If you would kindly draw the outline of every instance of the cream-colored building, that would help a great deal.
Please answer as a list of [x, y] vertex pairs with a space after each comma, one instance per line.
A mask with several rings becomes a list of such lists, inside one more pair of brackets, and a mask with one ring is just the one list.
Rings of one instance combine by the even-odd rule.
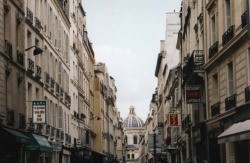
[[[205, 42], [205, 58], [206, 62], [204, 67], [206, 72], [206, 91], [207, 97], [206, 101], [207, 111], [207, 119], [206, 123], [209, 149], [208, 158], [210, 162], [215, 159], [219, 162], [249, 162], [249, 137], [234, 128], [242, 129], [246, 126], [249, 126], [249, 97], [250, 71], [249, 67], [250, 63], [249, 42], [247, 21], [248, 17], [247, 10], [247, 1], [241, 0], [237, 1], [231, 0], [226, 1], [218, 0], [219, 1], [206, 0], [204, 3], [204, 32], [206, 33]], [[242, 132], [249, 134], [249, 130], [243, 130]]]
[[123, 135], [122, 131], [117, 131], [122, 129], [117, 126], [121, 125], [120, 119], [116, 105], [116, 94], [117, 88], [116, 90], [115, 82], [113, 77], [109, 76], [106, 65], [103, 63], [97, 63], [95, 66], [94, 92], [94, 115], [93, 119], [94, 123], [93, 126], [93, 130], [96, 135], [94, 139], [94, 151], [96, 151], [96, 156], [98, 160], [102, 160], [102, 162], [110, 162], [118, 159], [117, 146], [119, 141], [119, 150], [122, 142]]

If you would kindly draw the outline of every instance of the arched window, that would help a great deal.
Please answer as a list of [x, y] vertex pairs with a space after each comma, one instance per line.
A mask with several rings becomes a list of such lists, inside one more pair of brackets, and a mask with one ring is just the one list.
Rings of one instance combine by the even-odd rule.
[[132, 154], [132, 159], [134, 159], [134, 154]]
[[130, 159], [130, 154], [127, 154], [127, 158]]
[[137, 137], [138, 136], [134, 135], [133, 140], [134, 144], [137, 144]]

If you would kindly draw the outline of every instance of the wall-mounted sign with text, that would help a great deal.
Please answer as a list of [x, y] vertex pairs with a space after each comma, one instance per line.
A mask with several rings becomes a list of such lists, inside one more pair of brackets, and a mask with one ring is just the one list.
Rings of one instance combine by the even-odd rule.
[[180, 114], [176, 113], [170, 113], [169, 116], [169, 127], [179, 127], [180, 125]]
[[46, 122], [46, 101], [32, 101], [32, 106], [33, 116], [32, 120], [33, 118], [33, 123], [36, 124], [45, 124]]
[[201, 97], [201, 86], [199, 85], [187, 85], [186, 88], [186, 101], [188, 104], [195, 103], [200, 103], [202, 102]]

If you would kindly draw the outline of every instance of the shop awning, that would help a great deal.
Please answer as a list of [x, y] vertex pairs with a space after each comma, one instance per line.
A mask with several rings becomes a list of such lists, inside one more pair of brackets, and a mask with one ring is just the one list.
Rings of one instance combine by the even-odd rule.
[[52, 148], [47, 139], [43, 136], [32, 133], [30, 135], [29, 133], [30, 140], [26, 146], [27, 150], [32, 151], [50, 152], [52, 152]]
[[221, 134], [218, 137], [218, 143], [221, 144], [228, 142], [238, 141], [243, 140], [250, 139], [250, 120], [246, 120], [246, 121], [241, 122], [233, 124], [233, 125], [226, 130]]
[[[0, 132], [4, 134], [1, 134], [1, 140], [0, 142], [4, 143], [10, 141], [11, 141], [14, 143], [22, 143], [26, 143], [29, 138], [19, 131], [8, 128], [4, 128], [3, 126], [2, 131], [0, 131]], [[14, 142], [13, 142], [13, 141], [14, 139]]]

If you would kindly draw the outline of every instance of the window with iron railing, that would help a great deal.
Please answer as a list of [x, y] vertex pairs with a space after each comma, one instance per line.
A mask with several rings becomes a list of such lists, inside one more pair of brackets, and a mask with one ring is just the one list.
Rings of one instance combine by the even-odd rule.
[[222, 44], [225, 45], [234, 37], [234, 25], [232, 25], [232, 26], [228, 28], [228, 29], [222, 36]]
[[35, 18], [35, 22], [34, 27], [40, 31], [41, 29], [41, 22], [36, 16]]
[[247, 24], [247, 11], [245, 11], [241, 16], [241, 25], [243, 29]]
[[34, 73], [34, 69], [35, 65], [34, 66], [34, 61], [33, 61], [30, 59], [28, 59], [28, 64], [29, 62], [28, 67], [28, 73], [29, 71], [32, 75]]
[[216, 41], [209, 49], [209, 59], [211, 59], [218, 51], [218, 41]]
[[226, 111], [236, 107], [236, 94], [234, 94], [225, 99], [225, 107]]
[[211, 106], [211, 116], [213, 117], [220, 114], [220, 103], [218, 102], [216, 103]]
[[26, 16], [27, 20], [29, 20], [33, 25], [33, 13], [27, 6], [26, 11]]
[[18, 50], [17, 51], [17, 63], [22, 66], [24, 65], [24, 56], [22, 52]]
[[41, 77], [41, 74], [42, 70], [40, 66], [36, 65], [36, 79], [37, 77], [40, 81]]
[[5, 40], [5, 52], [7, 56], [11, 59], [13, 58], [12, 55], [12, 44], [7, 40]]

